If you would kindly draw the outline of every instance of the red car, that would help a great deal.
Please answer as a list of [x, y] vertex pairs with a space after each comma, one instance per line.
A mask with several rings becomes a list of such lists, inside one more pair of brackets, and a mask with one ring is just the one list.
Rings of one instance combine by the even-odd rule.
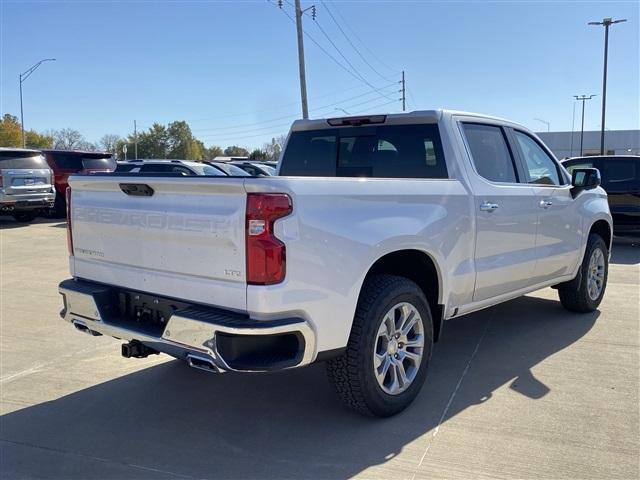
[[53, 170], [56, 196], [53, 214], [57, 217], [64, 217], [66, 213], [65, 193], [68, 186], [68, 177], [73, 174], [84, 174], [94, 172], [103, 172], [114, 171], [116, 167], [116, 162], [112, 157], [112, 153], [100, 152], [61, 150], [42, 150], [49, 167]]

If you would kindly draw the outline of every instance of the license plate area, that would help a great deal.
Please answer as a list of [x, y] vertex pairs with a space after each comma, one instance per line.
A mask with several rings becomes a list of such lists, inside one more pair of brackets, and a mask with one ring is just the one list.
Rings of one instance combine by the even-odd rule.
[[38, 186], [47, 184], [46, 179], [42, 178], [36, 178], [31, 177], [27, 178], [14, 178], [12, 181], [12, 187], [31, 186]]
[[188, 307], [187, 303], [180, 302], [156, 296], [141, 293], [126, 291], [118, 291], [115, 293], [117, 302], [118, 310], [115, 315], [110, 315], [104, 320], [110, 323], [114, 324], [149, 335], [160, 337], [163, 333], [169, 319], [176, 310]]

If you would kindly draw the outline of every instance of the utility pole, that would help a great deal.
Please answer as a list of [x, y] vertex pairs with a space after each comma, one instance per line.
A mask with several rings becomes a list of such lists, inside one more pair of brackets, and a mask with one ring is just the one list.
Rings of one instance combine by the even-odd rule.
[[603, 75], [602, 113], [601, 130], [601, 143], [600, 154], [604, 155], [605, 124], [606, 100], [607, 69], [608, 53], [608, 38], [610, 25], [628, 21], [625, 19], [614, 20], [610, 17], [602, 19], [602, 22], [589, 22], [588, 25], [599, 25], [605, 27], [604, 62]]
[[[401, 91], [402, 95], [402, 111], [404, 112], [406, 108], [406, 98], [405, 79], [405, 73], [403, 69], [402, 74], [402, 81], [401, 79], [402, 89]], [[412, 107], [415, 108], [415, 107], [416, 106]]]
[[574, 98], [579, 101], [582, 101], [582, 117], [581, 124], [580, 147], [580, 156], [584, 156], [583, 149], [583, 142], [584, 126], [585, 100], [589, 100], [596, 96], [597, 95], [592, 95], [588, 96], [584, 95], [580, 96], [574, 95]]
[[22, 85], [25, 80], [43, 63], [49, 61], [53, 61], [57, 60], [52, 58], [48, 58], [39, 61], [24, 72], [19, 75], [20, 104], [21, 122], [21, 127], [22, 147], [25, 148], [26, 146], [26, 142], [24, 130], [23, 104], [23, 98]]
[[137, 128], [137, 124], [135, 119], [134, 122], [134, 152], [135, 160], [139, 159], [138, 158], [138, 145]]
[[306, 76], [305, 67], [304, 50], [303, 37], [302, 20], [303, 10], [301, 9], [300, 0], [295, 0], [295, 14], [296, 20], [297, 40], [298, 52], [299, 72], [300, 88], [303, 119], [308, 119], [308, 106], [307, 97]]

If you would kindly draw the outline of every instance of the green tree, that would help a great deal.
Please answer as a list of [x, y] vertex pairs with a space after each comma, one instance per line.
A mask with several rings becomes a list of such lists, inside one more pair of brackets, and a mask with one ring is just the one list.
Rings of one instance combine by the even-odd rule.
[[168, 158], [195, 160], [201, 160], [204, 154], [193, 135], [189, 126], [186, 121], [174, 121], [168, 125], [167, 131], [168, 133], [168, 143], [169, 147]]
[[[163, 125], [155, 122], [148, 130], [138, 133], [138, 158], [155, 159], [163, 159], [168, 158], [170, 147], [169, 134], [167, 128]], [[133, 159], [135, 154], [135, 138], [133, 134], [129, 134], [126, 142], [123, 142], [119, 145], [119, 153], [122, 152], [123, 143], [127, 143], [127, 159]]]
[[267, 160], [270, 158], [268, 154], [263, 150], [259, 149], [255, 149], [249, 154], [249, 158], [253, 160]]
[[248, 157], [249, 153], [247, 149], [237, 146], [233, 145], [228, 147], [224, 150], [224, 156], [243, 157]]
[[205, 159], [208, 160], [212, 160], [219, 156], [223, 156], [224, 152], [221, 147], [217, 146], [212, 146], [208, 148], [207, 148], [205, 152]]
[[[0, 121], [0, 146], [5, 147], [22, 147], [22, 141], [21, 126], [18, 118], [10, 114], [5, 114]], [[32, 148], [52, 148], [54, 141], [52, 136], [39, 133], [33, 130], [27, 130], [25, 133], [25, 142], [27, 147]]]

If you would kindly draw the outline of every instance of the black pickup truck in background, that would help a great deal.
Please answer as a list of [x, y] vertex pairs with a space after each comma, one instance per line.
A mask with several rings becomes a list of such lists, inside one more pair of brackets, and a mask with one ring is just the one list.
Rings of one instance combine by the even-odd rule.
[[600, 170], [602, 181], [601, 185], [608, 194], [608, 199], [614, 225], [614, 234], [640, 236], [640, 156], [594, 156], [570, 158], [562, 161], [563, 166], [570, 172], [575, 168], [596, 168]]

